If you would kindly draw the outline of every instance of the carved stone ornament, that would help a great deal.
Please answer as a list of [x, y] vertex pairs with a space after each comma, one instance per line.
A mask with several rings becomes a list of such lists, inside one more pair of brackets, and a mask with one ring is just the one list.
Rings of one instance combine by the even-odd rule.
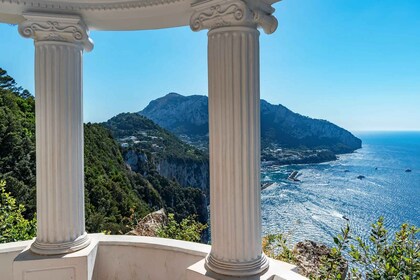
[[23, 15], [26, 20], [19, 24], [19, 33], [26, 38], [33, 38], [36, 42], [43, 41], [52, 41], [79, 44], [87, 51], [93, 50], [93, 43], [89, 37], [88, 30], [83, 23], [80, 17], [76, 16], [62, 15], [53, 15], [43, 14], [27, 13]]
[[195, 12], [190, 19], [190, 26], [193, 31], [199, 31], [205, 29], [210, 29], [227, 26], [249, 26], [262, 27], [265, 33], [270, 34], [276, 30], [278, 23], [276, 18], [271, 14], [275, 11], [270, 5], [261, 1], [254, 3], [250, 3], [240, 0], [231, 0], [225, 1], [221, 0], [199, 1], [191, 6], [195, 11]]
[[25, 1], [17, 0], [0, 0], [0, 2], [6, 2], [11, 4], [20, 5], [24, 6], [30, 9], [35, 8], [47, 9], [52, 10], [78, 11], [93, 10], [121, 10], [135, 8], [140, 8], [156, 6], [167, 5], [178, 2], [182, 2], [184, 0], [129, 0], [125, 1], [119, 0], [110, 1], [112, 0], [104, 1], [65, 1], [43, 0], [29, 0]]

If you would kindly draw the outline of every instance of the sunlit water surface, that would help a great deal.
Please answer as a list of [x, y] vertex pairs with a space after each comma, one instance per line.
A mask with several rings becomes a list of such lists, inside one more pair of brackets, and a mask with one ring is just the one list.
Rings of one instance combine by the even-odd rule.
[[[386, 225], [392, 235], [405, 221], [420, 227], [420, 133], [416, 132], [394, 133], [363, 133], [356, 135], [363, 140], [363, 148], [354, 153], [340, 156], [339, 160], [322, 164], [283, 166], [275, 166], [264, 168], [262, 172], [262, 181], [274, 183], [262, 192], [262, 212], [263, 234], [274, 233], [288, 233], [291, 243], [308, 239], [332, 245], [332, 237], [338, 233], [342, 227], [349, 223], [353, 233], [364, 238], [368, 237], [370, 224], [376, 221], [379, 216], [384, 216]], [[298, 178], [301, 182], [291, 182], [286, 179], [293, 170], [298, 170], [300, 174]], [[359, 174], [366, 177], [358, 180]], [[405, 172], [409, 168], [413, 172]]]

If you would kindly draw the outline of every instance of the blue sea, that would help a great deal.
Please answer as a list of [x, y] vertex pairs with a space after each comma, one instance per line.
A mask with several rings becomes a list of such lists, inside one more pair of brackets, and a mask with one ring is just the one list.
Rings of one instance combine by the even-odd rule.
[[[349, 222], [353, 235], [361, 236], [365, 240], [369, 235], [370, 225], [376, 221], [380, 216], [384, 216], [386, 226], [392, 234], [399, 229], [401, 224], [406, 222], [420, 227], [420, 132], [376, 132], [374, 133], [355, 133], [363, 142], [363, 147], [352, 154], [340, 155], [339, 160], [322, 164], [275, 166], [267, 167], [262, 170], [262, 181], [274, 183], [262, 191], [262, 208], [263, 234], [274, 233], [283, 233], [288, 235], [291, 243], [308, 239], [332, 245], [334, 236]], [[288, 175], [295, 170], [299, 171], [298, 182], [292, 182], [287, 180]], [[357, 179], [361, 175], [366, 177], [363, 179]], [[405, 172], [408, 168], [412, 172]]]

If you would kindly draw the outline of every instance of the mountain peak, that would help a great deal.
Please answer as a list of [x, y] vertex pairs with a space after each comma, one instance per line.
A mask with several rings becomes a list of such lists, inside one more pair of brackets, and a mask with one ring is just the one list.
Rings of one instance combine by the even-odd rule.
[[208, 135], [208, 101], [206, 96], [196, 95], [188, 96], [184, 96], [177, 93], [170, 93], [166, 95], [150, 102], [148, 106], [138, 113], [138, 114], [148, 117], [161, 126], [179, 135], [189, 134], [200, 135]]
[[163, 97], [161, 98], [174, 97], [186, 97], [182, 95], [175, 92], [171, 92], [169, 93]]
[[[262, 147], [268, 147], [272, 145], [288, 148], [328, 149], [336, 153], [340, 153], [351, 152], [361, 147], [361, 140], [357, 138], [348, 131], [330, 122], [323, 120], [314, 119], [297, 114], [280, 104], [276, 105], [271, 104], [265, 100], [261, 100], [261, 125]], [[185, 96], [175, 93], [170, 93], [165, 96], [150, 102], [148, 106], [138, 113], [151, 119], [158, 124], [176, 134], [186, 136], [191, 140], [198, 139], [208, 141], [208, 100], [207, 96], [196, 95], [190, 96]]]

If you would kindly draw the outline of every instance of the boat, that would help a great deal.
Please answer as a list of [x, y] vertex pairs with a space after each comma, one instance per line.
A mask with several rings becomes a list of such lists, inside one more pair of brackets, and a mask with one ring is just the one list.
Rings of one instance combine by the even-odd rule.
[[297, 177], [299, 173], [298, 171], [294, 171], [288, 176], [288, 180], [296, 182], [298, 182], [301, 180], [297, 179]]
[[261, 190], [263, 190], [273, 185], [275, 183], [273, 182], [263, 182], [261, 185]]

